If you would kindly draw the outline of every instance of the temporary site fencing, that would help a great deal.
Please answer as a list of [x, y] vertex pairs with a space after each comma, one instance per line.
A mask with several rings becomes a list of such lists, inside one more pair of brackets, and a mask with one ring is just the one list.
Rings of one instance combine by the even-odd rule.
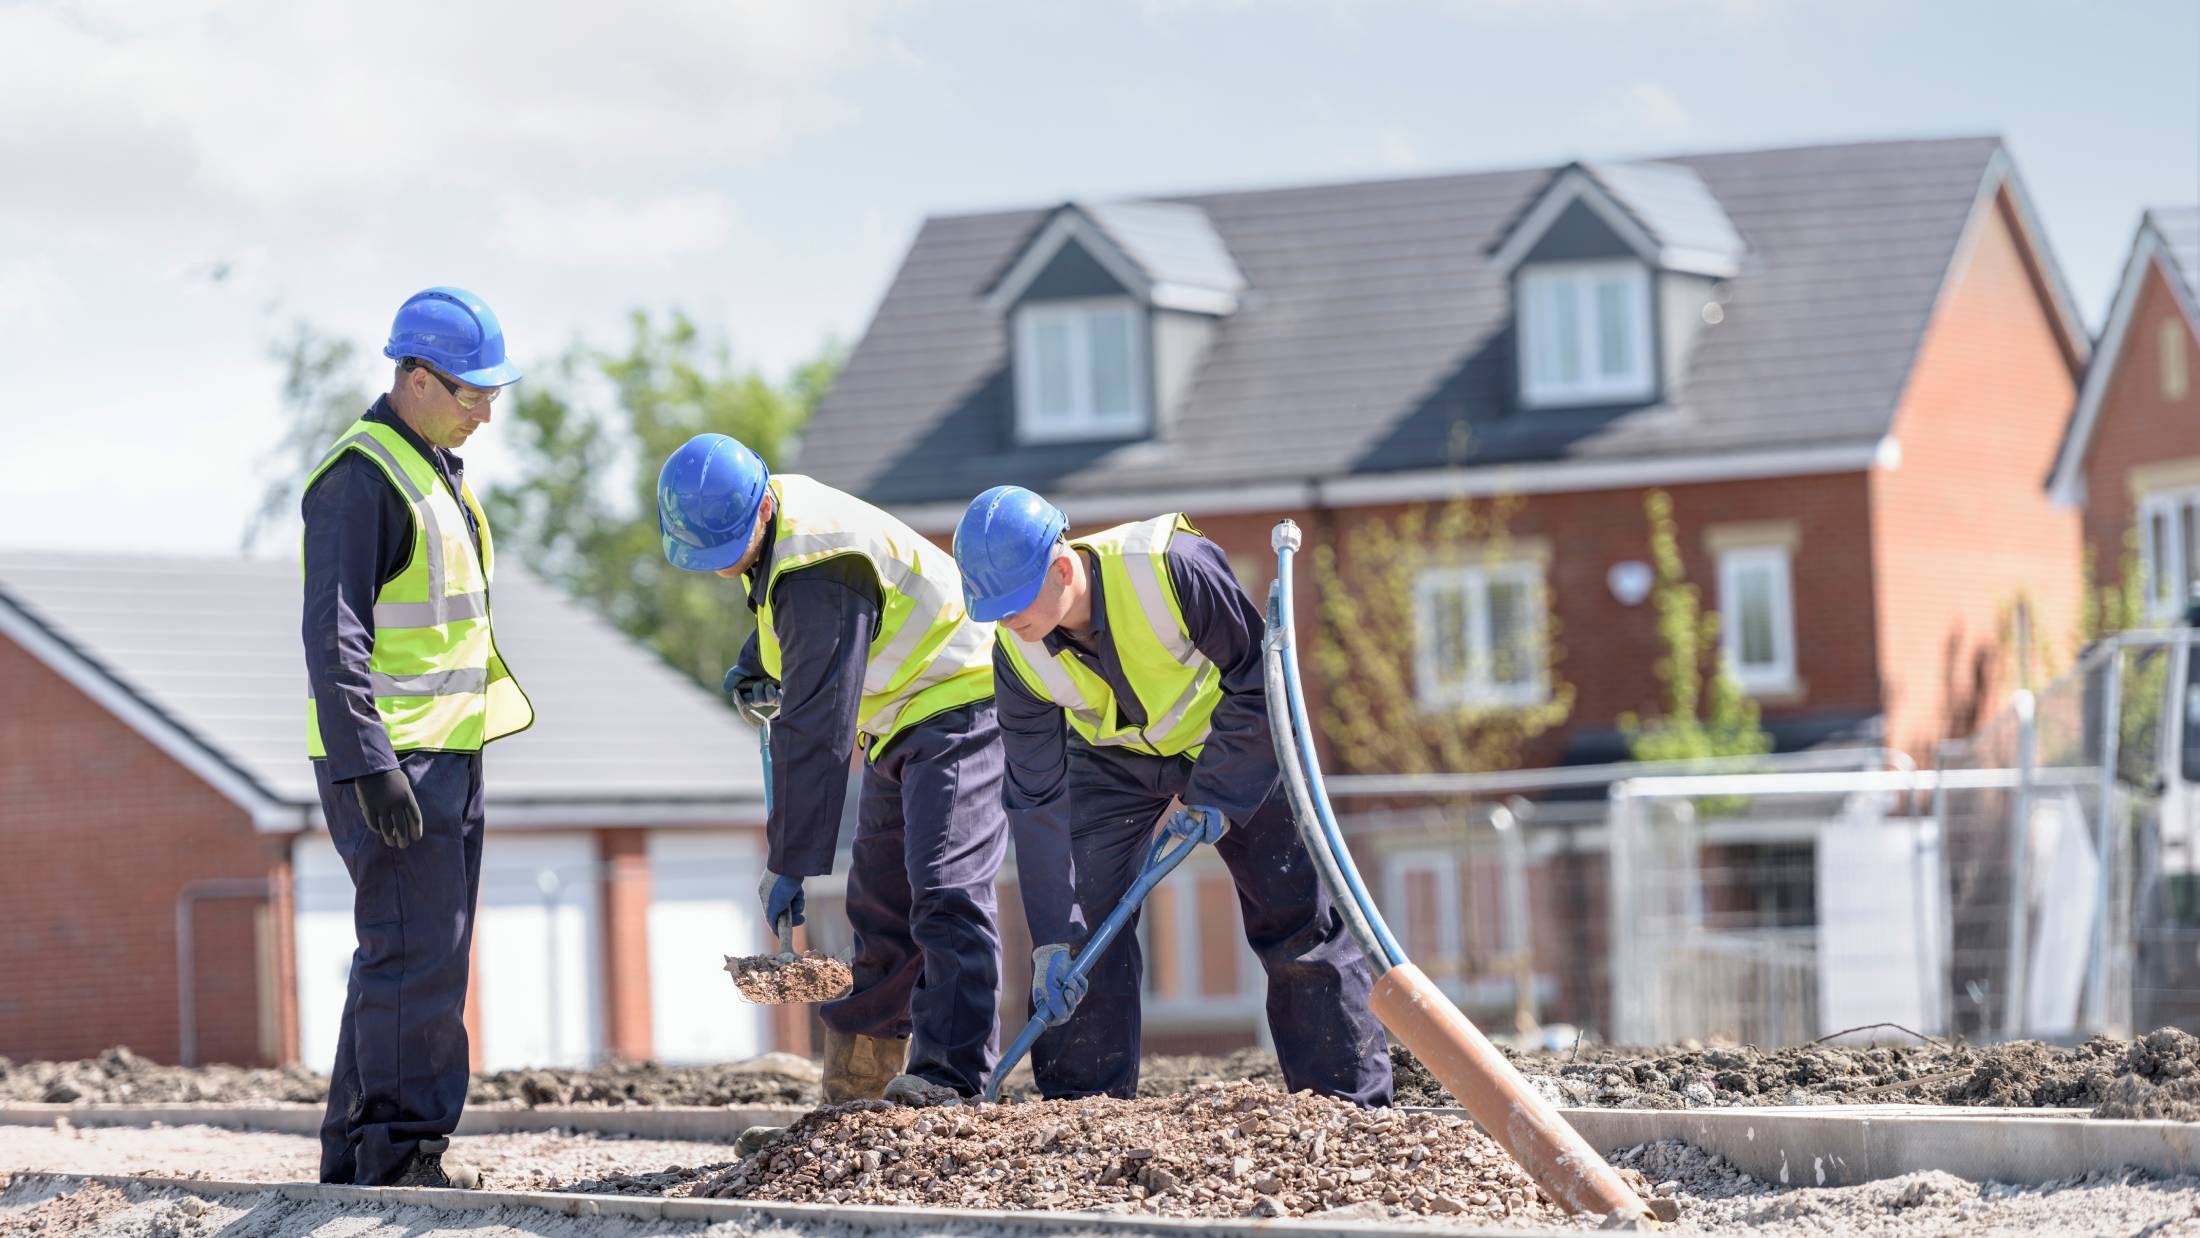
[[1415, 941], [1409, 948], [1473, 1013], [1499, 1028], [1582, 1023], [1617, 1041], [1641, 1044], [1720, 1036], [1760, 1044], [1796, 1043], [1875, 1023], [1985, 1039], [2027, 1036], [2054, 1038], [2200, 1022], [2200, 892], [2194, 825], [2200, 750], [2200, 694], [2188, 632], [2130, 632], [2095, 644], [2069, 673], [2036, 693], [2023, 692], [1968, 739], [1944, 745], [1931, 769], [1883, 748], [1845, 749], [1692, 765], [1331, 779], [1396, 920]]

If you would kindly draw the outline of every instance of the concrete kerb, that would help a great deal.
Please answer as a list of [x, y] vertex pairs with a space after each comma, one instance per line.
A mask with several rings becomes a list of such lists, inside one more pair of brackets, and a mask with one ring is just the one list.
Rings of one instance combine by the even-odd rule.
[[[1983, 1109], [1916, 1105], [1771, 1107], [1679, 1110], [1563, 1109], [1562, 1114], [1595, 1149], [1609, 1156], [1644, 1143], [1675, 1139], [1721, 1156], [1748, 1174], [1772, 1184], [1803, 1187], [1837, 1187], [1938, 1169], [1970, 1181], [2036, 1184], [2129, 1167], [2166, 1175], [2200, 1175], [2200, 1123], [2095, 1119], [2056, 1109]], [[1433, 1110], [1466, 1117], [1462, 1109]]]
[[[385, 1207], [427, 1207], [441, 1211], [476, 1212], [520, 1207], [572, 1218], [624, 1218], [648, 1221], [743, 1222], [771, 1221], [797, 1229], [887, 1233], [914, 1232], [936, 1234], [972, 1230], [997, 1236], [1014, 1230], [1149, 1236], [1153, 1238], [1244, 1238], [1281, 1231], [1347, 1235], [1353, 1238], [1428, 1238], [1428, 1224], [1402, 1225], [1309, 1218], [1253, 1220], [1147, 1217], [1088, 1212], [971, 1210], [783, 1203], [512, 1191], [343, 1186], [313, 1183], [275, 1183], [173, 1178], [147, 1175], [85, 1175], [22, 1173], [17, 1179], [75, 1180], [213, 1196], [272, 1194], [296, 1202]], [[1568, 1231], [1446, 1227], [1447, 1238], [1555, 1238]]]
[[[720, 1107], [519, 1107], [470, 1106], [462, 1116], [457, 1135], [562, 1130], [670, 1140], [730, 1141], [752, 1125], [787, 1125], [810, 1110], [807, 1106], [760, 1105]], [[248, 1106], [178, 1103], [141, 1105], [14, 1103], [0, 1105], [0, 1125], [49, 1126], [63, 1117], [76, 1126], [206, 1125], [218, 1128], [309, 1135], [317, 1135], [324, 1114], [321, 1105], [279, 1104]]]

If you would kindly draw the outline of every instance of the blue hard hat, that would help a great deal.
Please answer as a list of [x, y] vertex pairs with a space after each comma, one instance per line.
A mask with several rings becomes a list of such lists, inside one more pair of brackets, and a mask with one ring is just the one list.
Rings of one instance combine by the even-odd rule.
[[669, 456], [660, 473], [657, 493], [661, 540], [666, 559], [674, 566], [693, 571], [716, 572], [731, 566], [741, 558], [753, 533], [769, 477], [769, 470], [757, 452], [724, 434], [708, 433], [693, 437]]
[[504, 335], [497, 317], [481, 299], [464, 289], [438, 286], [416, 293], [399, 308], [383, 353], [391, 359], [417, 358], [465, 385], [478, 388], [497, 388], [519, 381], [521, 372], [506, 356]]
[[973, 619], [989, 623], [1017, 613], [1032, 605], [1044, 583], [1054, 547], [1067, 528], [1067, 516], [1036, 493], [1019, 486], [996, 486], [976, 496], [960, 520], [953, 536], [953, 553], [961, 571], [967, 611]]

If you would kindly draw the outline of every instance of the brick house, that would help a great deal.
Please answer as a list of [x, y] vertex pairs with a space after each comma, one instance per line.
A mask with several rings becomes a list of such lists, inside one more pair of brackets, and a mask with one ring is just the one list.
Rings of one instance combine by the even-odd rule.
[[[297, 566], [268, 560], [0, 552], [0, 834], [12, 860], [0, 873], [10, 926], [0, 945], [0, 1054], [18, 1058], [86, 1056], [120, 1043], [158, 1059], [329, 1065], [352, 945], [350, 883], [327, 840], [303, 743]], [[739, 1000], [718, 970], [722, 956], [762, 944], [752, 892], [762, 865], [760, 772], [753, 731], [701, 691], [553, 589], [510, 567], [497, 588], [499, 641], [539, 711], [535, 727], [488, 749], [486, 852], [469, 1019], [477, 1067], [586, 1062], [607, 1056], [709, 1061], [809, 1043], [800, 1011], [773, 1019]]]
[[2195, 348], [2200, 346], [2200, 208], [2151, 209], [2142, 216], [2091, 365], [2085, 376], [2049, 486], [2056, 499], [2081, 513], [2084, 543], [2095, 585], [2119, 582], [2127, 566], [2136, 567], [2147, 618], [2160, 622], [2178, 616], [2200, 577], [2200, 395], [2193, 385]]
[[[1644, 591], [1647, 490], [1669, 493], [1687, 573], [1722, 616], [1725, 658], [1783, 750], [1852, 740], [1929, 753], [1994, 708], [2012, 684], [2006, 636], [2020, 604], [2042, 639], [2066, 647], [2079, 611], [2080, 521], [2043, 491], [2090, 346], [2005, 148], [1984, 137], [1809, 147], [1009, 210], [926, 220], [850, 361], [806, 433], [796, 466], [944, 537], [972, 494], [1005, 481], [1042, 490], [1082, 529], [1181, 508], [1228, 550], [1256, 592], [1271, 578], [1270, 526], [1295, 518], [1313, 545], [1341, 548], [1353, 527], [1452, 496], [1508, 500], [1504, 560], [1434, 565], [1414, 584], [1409, 708], [1533, 705], [1560, 676], [1576, 693], [1569, 717], [1522, 752], [1526, 765], [1622, 760], [1621, 715], [1659, 711], [1658, 634]], [[1253, 1009], [1259, 981], [1197, 924], [1236, 931], [1219, 868], [1157, 903], [1152, 990], [1194, 1009]], [[1440, 937], [1481, 874], [1440, 858], [1380, 874], [1416, 905], [1391, 914]], [[1569, 895], [1540, 891], [1538, 916]], [[1297, 604], [1315, 613], [1310, 572]]]

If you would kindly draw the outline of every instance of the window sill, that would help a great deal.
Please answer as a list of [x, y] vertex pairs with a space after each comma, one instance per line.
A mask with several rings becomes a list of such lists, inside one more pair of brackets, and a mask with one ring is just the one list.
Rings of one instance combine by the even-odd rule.
[[1807, 698], [1807, 684], [1797, 677], [1780, 680], [1767, 680], [1759, 682], [1737, 682], [1742, 694], [1761, 706], [1785, 707], [1803, 704]]
[[1461, 698], [1449, 700], [1431, 700], [1425, 697], [1417, 697], [1416, 702], [1421, 713], [1427, 716], [1439, 716], [1464, 710], [1495, 711], [1526, 711], [1541, 708], [1549, 703], [1548, 693], [1542, 693], [1533, 698]]

